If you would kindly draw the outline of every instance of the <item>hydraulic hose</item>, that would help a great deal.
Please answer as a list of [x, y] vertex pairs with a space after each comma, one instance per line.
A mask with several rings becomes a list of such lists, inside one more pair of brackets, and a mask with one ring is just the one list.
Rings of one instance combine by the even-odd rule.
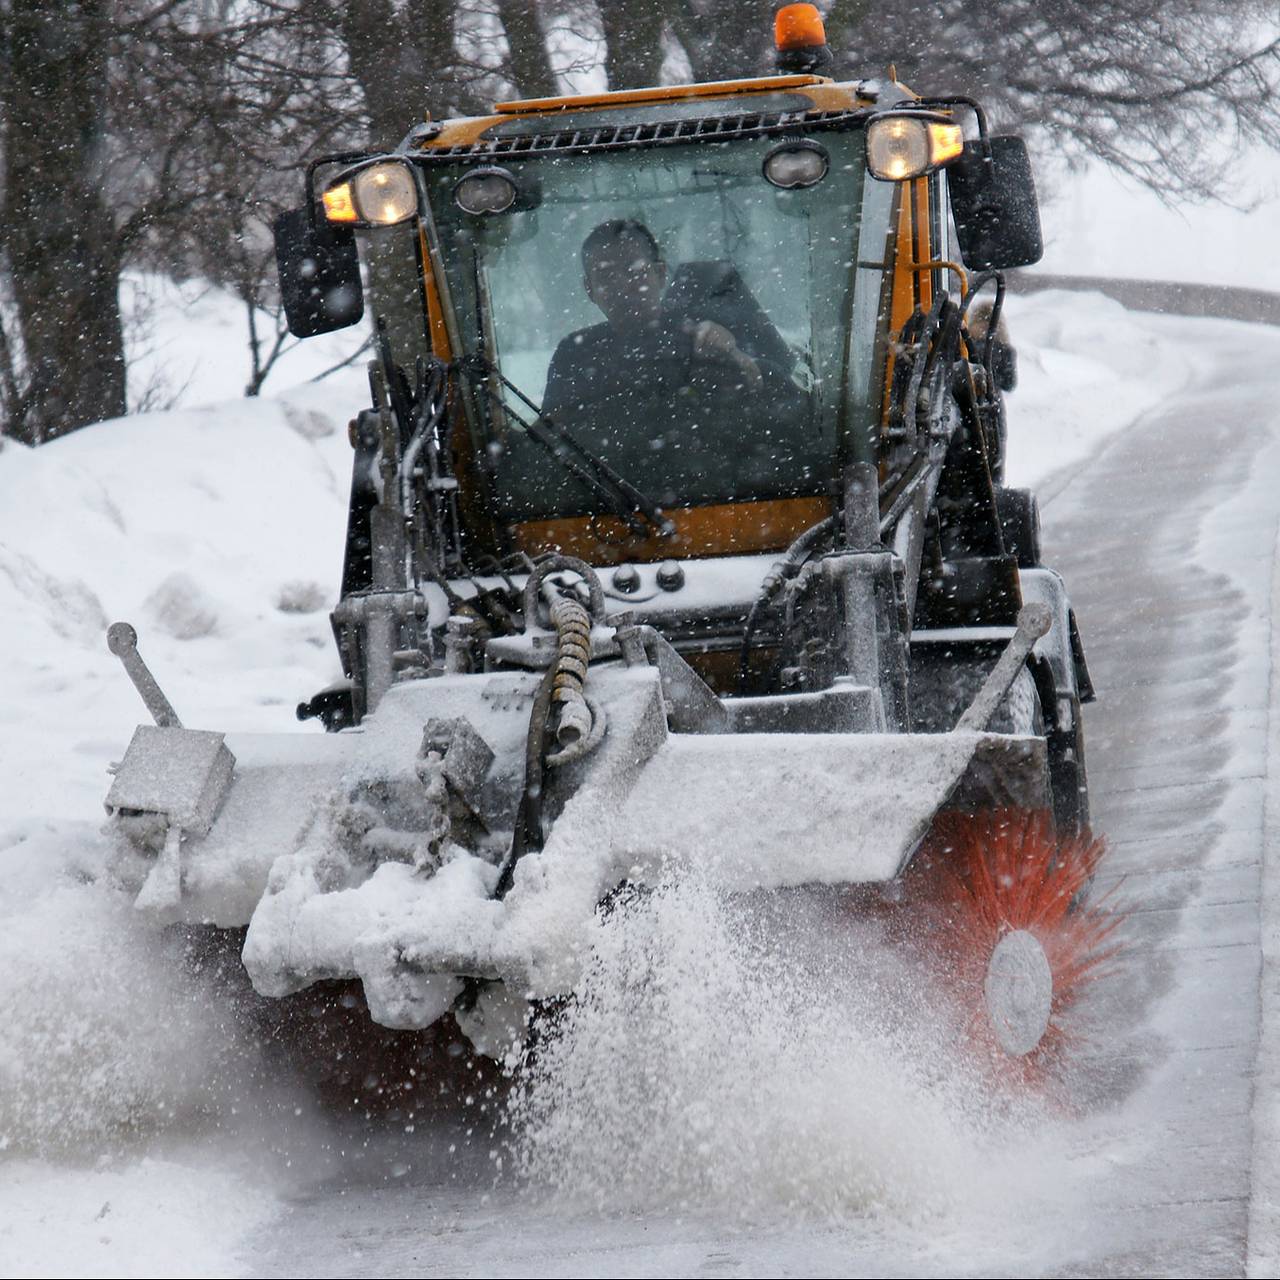
[[555, 736], [561, 747], [566, 748], [591, 735], [592, 715], [584, 696], [584, 688], [590, 656], [591, 617], [579, 600], [561, 596], [553, 604], [550, 611], [552, 623], [556, 632], [557, 650], [554, 666], [552, 700], [558, 714]]
[[[566, 570], [577, 573], [589, 587], [590, 609], [571, 596], [560, 595], [550, 604], [550, 620], [556, 634], [556, 655], [539, 684], [530, 717], [525, 750], [525, 780], [511, 845], [494, 889], [494, 898], [503, 899], [512, 886], [516, 864], [527, 851], [543, 846], [542, 814], [547, 767], [559, 767], [583, 758], [602, 742], [607, 724], [603, 706], [583, 692], [590, 658], [590, 640], [593, 618], [604, 620], [604, 597], [598, 577], [591, 567], [577, 558], [555, 555], [542, 560], [527, 577], [524, 594], [525, 630], [536, 626], [541, 588], [549, 573]], [[554, 737], [561, 747], [558, 752], [547, 752], [558, 708]]]
[[740, 693], [745, 692], [749, 674], [751, 644], [762, 613], [804, 560], [820, 542], [822, 538], [836, 529], [840, 517], [833, 515], [823, 519], [800, 534], [788, 548], [782, 559], [773, 565], [762, 584], [761, 592], [751, 607], [745, 623], [739, 656], [738, 686]]

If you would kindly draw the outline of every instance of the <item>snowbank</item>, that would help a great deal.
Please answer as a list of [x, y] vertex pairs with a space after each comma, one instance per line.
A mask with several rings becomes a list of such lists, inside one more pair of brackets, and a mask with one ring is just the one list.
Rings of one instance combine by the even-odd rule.
[[[133, 412], [199, 407], [222, 402], [241, 394], [252, 376], [247, 306], [231, 293], [199, 279], [180, 283], [155, 273], [131, 271], [122, 278], [121, 303], [125, 324], [129, 406]], [[367, 338], [367, 330], [360, 326], [305, 341], [287, 338], [262, 388], [267, 395], [285, 395], [352, 356]], [[264, 362], [276, 339], [269, 318], [259, 311], [256, 320]]]
[[1103, 295], [1055, 290], [1007, 298], [1007, 314], [1012, 340], [1018, 352], [1018, 386], [1007, 398], [1008, 438], [1006, 484], [1040, 488], [1043, 506], [1074, 468], [1102, 447], [1108, 437], [1185, 384], [1190, 374], [1186, 361], [1169, 339], [1159, 317], [1132, 312]]
[[141, 651], [186, 723], [194, 727], [295, 727], [293, 705], [332, 678], [336, 670], [325, 607], [334, 598], [341, 564], [350, 451], [345, 430], [349, 409], [361, 405], [356, 377], [277, 400], [235, 401], [224, 406], [145, 415], [97, 425], [38, 450], [8, 443], [0, 454], [0, 606], [8, 622], [0, 648], [13, 691], [0, 715], [0, 759], [5, 781], [0, 796], [0, 828], [41, 815], [91, 817], [106, 762], [119, 752], [143, 707], [102, 639], [106, 623], [124, 617], [138, 626]]

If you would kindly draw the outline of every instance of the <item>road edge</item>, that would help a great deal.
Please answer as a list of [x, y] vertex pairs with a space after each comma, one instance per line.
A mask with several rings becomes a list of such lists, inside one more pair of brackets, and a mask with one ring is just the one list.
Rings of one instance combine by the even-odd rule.
[[1280, 627], [1276, 627], [1276, 611], [1280, 603], [1280, 528], [1273, 547], [1268, 617], [1270, 626], [1267, 755], [1260, 875], [1260, 918], [1259, 1037], [1251, 1106], [1252, 1147], [1245, 1275], [1258, 1278], [1280, 1276]]

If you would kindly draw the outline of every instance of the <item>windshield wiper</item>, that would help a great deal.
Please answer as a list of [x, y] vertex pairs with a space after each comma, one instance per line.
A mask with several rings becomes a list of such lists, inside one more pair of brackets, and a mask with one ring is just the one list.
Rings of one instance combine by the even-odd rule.
[[[606, 461], [584, 447], [565, 426], [541, 411], [537, 405], [483, 356], [477, 354], [459, 363], [475, 384], [481, 387], [507, 415], [515, 420], [531, 438], [608, 503], [615, 513], [637, 534], [647, 534], [645, 522], [662, 538], [673, 537], [677, 529], [655, 502], [614, 470]], [[514, 410], [487, 381], [490, 373], [537, 416], [527, 420]]]

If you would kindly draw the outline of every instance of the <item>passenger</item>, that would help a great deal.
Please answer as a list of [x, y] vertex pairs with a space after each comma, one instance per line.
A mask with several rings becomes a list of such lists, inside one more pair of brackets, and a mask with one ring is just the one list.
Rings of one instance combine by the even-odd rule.
[[[563, 414], [566, 426], [591, 426], [613, 432], [651, 414], [656, 404], [678, 413], [681, 402], [696, 398], [704, 409], [707, 397], [732, 399], [738, 405], [796, 407], [800, 394], [781, 361], [747, 351], [725, 324], [699, 317], [666, 304], [667, 267], [652, 231], [638, 220], [616, 219], [597, 225], [581, 247], [585, 293], [606, 317], [603, 323], [575, 332], [561, 341], [550, 363], [543, 409], [548, 415]], [[774, 351], [786, 353], [785, 344], [755, 307], [761, 323], [768, 328]]]

